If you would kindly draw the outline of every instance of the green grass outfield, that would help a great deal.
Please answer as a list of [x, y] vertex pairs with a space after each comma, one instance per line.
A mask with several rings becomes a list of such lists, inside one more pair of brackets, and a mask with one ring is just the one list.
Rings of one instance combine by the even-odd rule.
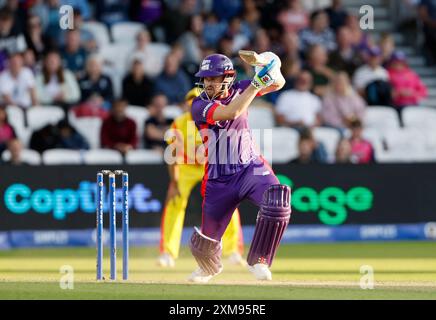
[[[95, 250], [87, 248], [27, 249], [0, 251], [0, 299], [250, 299], [436, 299], [436, 242], [392, 242], [384, 243], [293, 244], [281, 246], [272, 269], [273, 282], [257, 282], [244, 267], [229, 265], [224, 258], [224, 271], [208, 284], [198, 285], [190, 284], [185, 280], [195, 267], [195, 263], [187, 248], [183, 248], [175, 269], [161, 269], [156, 264], [157, 248], [131, 248], [130, 271], [130, 279], [127, 283], [106, 281], [96, 283], [95, 278]], [[361, 265], [371, 265], [374, 270], [375, 288], [371, 290], [363, 290], [359, 286], [361, 276], [360, 269]], [[74, 271], [74, 290], [64, 290], [60, 288], [60, 281], [63, 274], [59, 271], [63, 265], [70, 265]], [[105, 250], [105, 274], [108, 275], [109, 267], [108, 254]], [[121, 278], [121, 253], [118, 257], [118, 277]]]

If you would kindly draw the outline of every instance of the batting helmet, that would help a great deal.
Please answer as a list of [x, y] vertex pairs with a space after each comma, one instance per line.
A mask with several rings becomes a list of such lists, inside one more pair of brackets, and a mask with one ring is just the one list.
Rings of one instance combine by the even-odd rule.
[[226, 56], [221, 54], [211, 54], [203, 59], [202, 63], [201, 63], [199, 71], [194, 76], [202, 78], [206, 77], [213, 77], [225, 75], [234, 76], [235, 72], [232, 61]]

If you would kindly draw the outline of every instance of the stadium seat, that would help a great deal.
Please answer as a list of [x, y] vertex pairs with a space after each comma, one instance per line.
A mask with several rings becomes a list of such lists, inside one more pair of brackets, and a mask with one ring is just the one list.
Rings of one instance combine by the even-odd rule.
[[91, 149], [95, 149], [100, 147], [100, 134], [102, 123], [102, 119], [95, 117], [81, 117], [79, 118], [75, 118], [71, 123], [76, 130], [86, 139], [89, 144]]
[[28, 126], [30, 130], [34, 131], [40, 129], [46, 125], [51, 124], [55, 125], [56, 124], [65, 117], [65, 113], [63, 109], [59, 107], [55, 106], [34, 106], [27, 111]]
[[248, 111], [248, 118], [249, 124], [251, 129], [272, 129], [275, 125], [274, 115], [272, 110], [268, 108], [262, 107], [251, 107]]
[[6, 110], [8, 118], [9, 123], [11, 124], [15, 131], [17, 136], [23, 144], [24, 147], [27, 147], [28, 145], [31, 134], [31, 132], [25, 125], [24, 113], [22, 109], [16, 106], [8, 106]]
[[365, 128], [374, 128], [382, 131], [390, 129], [398, 129], [400, 126], [398, 115], [396, 111], [393, 108], [384, 106], [371, 106], [366, 108], [366, 111], [364, 120], [364, 124]]
[[111, 28], [111, 32], [113, 41], [116, 43], [122, 43], [133, 44], [135, 43], [137, 34], [141, 31], [144, 30], [144, 25], [138, 22], [121, 22], [114, 24]]
[[436, 109], [416, 106], [412, 107], [408, 107], [402, 110], [402, 115], [405, 128], [414, 128], [418, 129], [423, 128], [436, 128]]
[[110, 43], [110, 39], [108, 29], [104, 23], [93, 21], [89, 21], [91, 22], [85, 22], [82, 24], [82, 28], [92, 33], [96, 41], [99, 48], [103, 47]]
[[[40, 154], [36, 151], [31, 149], [23, 149], [21, 153], [21, 158], [24, 162], [29, 164], [30, 165], [40, 165], [41, 163], [41, 158]], [[9, 150], [5, 150], [2, 154], [2, 160], [5, 161], [9, 161], [11, 157]]]
[[141, 143], [143, 139], [142, 138], [144, 135], [144, 131], [145, 121], [149, 118], [149, 113], [148, 111], [145, 107], [130, 105], [127, 108], [126, 112], [128, 117], [132, 118], [136, 123], [137, 127], [137, 133], [140, 143]]
[[127, 72], [129, 67], [127, 64], [128, 57], [132, 50], [133, 50], [133, 46], [126, 44], [114, 43], [116, 44], [109, 44], [104, 46], [100, 48], [99, 52], [99, 56], [103, 59], [103, 64], [104, 70], [116, 70], [117, 72], [121, 72], [121, 77]]
[[122, 155], [118, 151], [109, 149], [93, 149], [95, 150], [91, 150], [84, 152], [84, 163], [87, 164], [121, 164], [123, 163], [123, 159]]
[[380, 132], [379, 130], [372, 128], [367, 128], [369, 129], [364, 129], [362, 134], [364, 139], [368, 140], [372, 145], [374, 149], [375, 155], [379, 154], [384, 152], [383, 145], [383, 136]]
[[[298, 143], [299, 135], [297, 131], [291, 128], [278, 127], [271, 129], [271, 136], [265, 131], [261, 132], [261, 136], [254, 134], [254, 138], [261, 152], [264, 156], [266, 160], [272, 164], [277, 163], [286, 163], [290, 161], [298, 156]], [[272, 153], [272, 160], [271, 157], [271, 151]]]
[[387, 147], [383, 149], [375, 154], [377, 162], [413, 162], [418, 161], [418, 157], [426, 154], [425, 141], [425, 134], [423, 131], [415, 129], [392, 129], [384, 131], [383, 138]]
[[135, 164], [162, 164], [163, 162], [163, 155], [159, 152], [152, 150], [130, 150], [126, 155], [126, 163], [134, 165]]
[[183, 111], [179, 106], [175, 105], [169, 105], [165, 107], [163, 111], [165, 117], [167, 118], [174, 119], [183, 113]]
[[323, 144], [327, 152], [328, 156], [328, 161], [330, 162], [334, 162], [336, 149], [338, 143], [340, 139], [340, 134], [338, 130], [332, 128], [322, 127], [318, 127], [313, 130], [313, 132], [315, 139]]
[[82, 156], [81, 151], [77, 150], [63, 149], [51, 149], [43, 152], [42, 157], [43, 163], [46, 165], [78, 165], [82, 163]]

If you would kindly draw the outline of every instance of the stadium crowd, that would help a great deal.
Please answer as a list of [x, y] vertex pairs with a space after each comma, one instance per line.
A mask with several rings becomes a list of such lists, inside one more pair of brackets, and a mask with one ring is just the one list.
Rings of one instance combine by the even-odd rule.
[[[90, 144], [76, 128], [70, 118], [93, 117], [102, 118], [100, 147], [118, 150], [122, 155], [133, 149], [144, 148], [164, 151], [164, 132], [170, 127], [172, 119], [164, 113], [167, 106], [182, 105], [185, 95], [198, 80], [193, 76], [204, 56], [214, 52], [222, 53], [232, 58], [239, 79], [252, 77], [253, 69], [238, 59], [238, 49], [251, 49], [258, 52], [273, 51], [281, 58], [286, 85], [280, 92], [267, 95], [258, 103], [273, 111], [276, 126], [293, 128], [299, 132], [298, 155], [291, 163], [371, 163], [375, 161], [373, 145], [362, 136], [366, 110], [372, 106], [389, 106], [396, 110], [401, 122], [401, 112], [405, 107], [418, 105], [427, 95], [427, 89], [417, 74], [409, 67], [404, 53], [396, 50], [393, 35], [385, 34], [377, 40], [359, 27], [359, 17], [348, 13], [340, 0], [332, 0], [328, 7], [316, 8], [317, 1], [213, 0], [112, 1], [100, 0], [36, 0], [32, 1], [0, 0], [0, 152], [9, 149], [11, 156], [9, 162], [19, 164], [19, 150], [24, 147], [7, 115], [7, 106], [18, 106], [27, 113], [30, 109], [56, 105], [62, 108], [67, 116], [56, 124], [49, 124], [33, 132], [27, 146], [39, 152], [54, 148], [89, 150]], [[418, 12], [425, 26], [426, 48], [435, 55], [436, 8], [431, 1], [421, 0]], [[341, 136], [333, 159], [329, 161], [323, 144], [314, 137], [313, 129], [320, 127], [335, 128]], [[69, 3], [74, 9], [74, 30], [62, 30], [59, 26], [59, 7]], [[141, 125], [125, 113], [129, 105], [139, 106], [148, 110], [150, 117]], [[120, 36], [113, 29], [126, 22], [140, 29], [125, 29]], [[143, 136], [137, 136], [137, 125], [144, 126]], [[112, 38], [105, 42], [101, 28]]]

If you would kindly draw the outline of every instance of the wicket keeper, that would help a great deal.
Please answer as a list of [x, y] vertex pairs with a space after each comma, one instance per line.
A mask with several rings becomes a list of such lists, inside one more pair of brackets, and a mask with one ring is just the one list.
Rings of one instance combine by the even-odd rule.
[[249, 268], [257, 280], [271, 280], [272, 276], [269, 269], [280, 241], [289, 221], [291, 212], [290, 203], [290, 188], [279, 183], [271, 168], [256, 150], [254, 140], [248, 124], [248, 107], [255, 97], [281, 89], [286, 82], [279, 71], [280, 59], [272, 53], [263, 53], [272, 57], [266, 65], [259, 67], [253, 79], [235, 82], [236, 74], [231, 60], [224, 55], [214, 54], [207, 56], [202, 62], [196, 76], [200, 78], [200, 86], [204, 89], [200, 96], [194, 99], [191, 110], [192, 116], [199, 131], [206, 149], [207, 156], [202, 186], [203, 203], [202, 210], [202, 224], [200, 229], [195, 228], [190, 243], [190, 249], [199, 266], [190, 276], [189, 281], [204, 283], [222, 271], [221, 255], [222, 251], [221, 239], [234, 211], [244, 199], [248, 199], [259, 207], [256, 225], [247, 260]]

